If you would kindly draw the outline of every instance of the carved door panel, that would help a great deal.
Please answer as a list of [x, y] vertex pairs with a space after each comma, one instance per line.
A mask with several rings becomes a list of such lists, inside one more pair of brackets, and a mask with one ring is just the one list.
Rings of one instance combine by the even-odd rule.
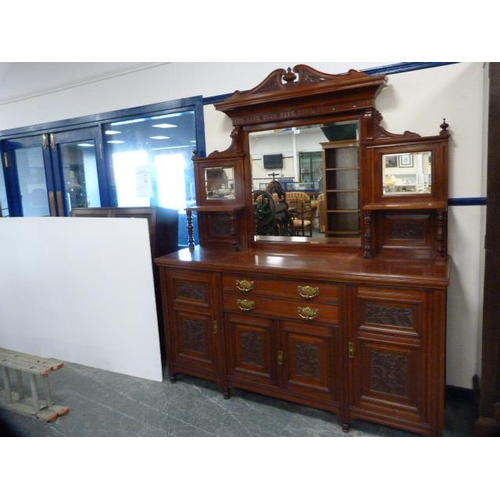
[[224, 371], [220, 325], [217, 296], [219, 292], [217, 276], [211, 273], [170, 270], [168, 274], [168, 288], [171, 316], [167, 318], [168, 327], [166, 334], [168, 367], [172, 377], [179, 371], [195, 375], [207, 377], [221, 382]]
[[176, 333], [172, 340], [171, 353], [171, 360], [173, 365], [179, 370], [187, 368], [203, 371], [214, 372], [218, 372], [218, 359], [214, 336], [214, 323], [211, 315], [195, 313], [181, 310], [175, 310], [174, 315], [174, 327]]
[[431, 393], [429, 369], [426, 356], [428, 345], [424, 312], [426, 308], [426, 293], [419, 291], [360, 287], [354, 291], [352, 298], [354, 307], [348, 349], [348, 355], [350, 367], [350, 416], [370, 419], [371, 416], [379, 422], [382, 414], [386, 423], [399, 425], [410, 430], [421, 431], [428, 427], [429, 417], [428, 401]]
[[283, 385], [287, 392], [308, 397], [329, 401], [340, 399], [340, 391], [341, 383], [340, 378], [342, 374], [338, 360], [339, 356], [339, 340], [338, 329], [325, 326], [314, 325], [297, 322], [282, 322], [281, 327], [281, 335], [282, 341], [278, 355], [283, 369]]
[[228, 373], [230, 382], [249, 382], [263, 386], [276, 386], [278, 382], [277, 373], [277, 359], [275, 359], [277, 336], [273, 326], [273, 321], [265, 318], [228, 313], [226, 319], [226, 331], [228, 350]]

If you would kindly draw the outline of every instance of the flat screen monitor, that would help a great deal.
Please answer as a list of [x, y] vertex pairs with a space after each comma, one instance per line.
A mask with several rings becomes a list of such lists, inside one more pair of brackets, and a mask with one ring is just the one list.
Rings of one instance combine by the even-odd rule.
[[266, 154], [264, 155], [263, 156], [263, 165], [265, 169], [282, 169], [283, 167], [283, 154]]

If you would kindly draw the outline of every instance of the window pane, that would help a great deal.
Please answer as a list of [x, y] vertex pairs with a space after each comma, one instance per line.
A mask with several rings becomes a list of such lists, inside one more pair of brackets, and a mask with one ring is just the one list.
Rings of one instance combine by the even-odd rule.
[[110, 171], [111, 184], [114, 191], [114, 201], [118, 207], [132, 207], [156, 206], [179, 210], [179, 245], [187, 245], [187, 229], [185, 207], [195, 204], [194, 170], [191, 158], [196, 147], [195, 122], [194, 110], [122, 120], [104, 125], [105, 138], [110, 160]]
[[68, 143], [60, 145], [61, 163], [64, 179], [68, 209], [69, 213], [73, 208], [96, 207], [100, 207], [100, 200], [94, 140], [87, 140], [74, 143]]
[[0, 216], [7, 217], [9, 216], [9, 211], [8, 207], [6, 189], [5, 180], [2, 171], [2, 174], [0, 174], [0, 207], [1, 213], [0, 211]]
[[17, 149], [15, 153], [23, 213], [24, 216], [50, 216], [45, 170], [42, 147], [31, 147], [29, 148]]

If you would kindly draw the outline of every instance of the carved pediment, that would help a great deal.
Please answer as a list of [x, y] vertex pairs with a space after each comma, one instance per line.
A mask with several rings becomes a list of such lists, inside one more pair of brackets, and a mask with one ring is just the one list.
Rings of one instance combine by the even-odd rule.
[[351, 69], [348, 73], [342, 74], [328, 74], [302, 64], [303, 65], [297, 65], [293, 68], [275, 70], [266, 77], [263, 82], [252, 89], [242, 92], [236, 91], [232, 98], [255, 96], [259, 94], [277, 91], [284, 91], [297, 88], [305, 85], [316, 84], [324, 82], [329, 84], [342, 85], [351, 84], [356, 81], [361, 81], [372, 78], [366, 73]]
[[[411, 131], [406, 131], [402, 134], [392, 133], [386, 130], [381, 124], [383, 118], [381, 114], [378, 110], [374, 109], [373, 114], [373, 138], [377, 140], [382, 140], [386, 139], [395, 140], [405, 140], [409, 139], [413, 140], [418, 139], [423, 137], [419, 134]], [[448, 132], [449, 125], [444, 118], [440, 126], [441, 130], [439, 134], [440, 137], [449, 137], [449, 130]]]
[[328, 116], [334, 111], [359, 112], [363, 109], [373, 107], [375, 98], [378, 93], [386, 84], [386, 75], [370, 75], [366, 73], [353, 70], [343, 74], [329, 74], [314, 69], [306, 65], [298, 65], [293, 68], [274, 70], [257, 86], [247, 91], [237, 91], [223, 102], [216, 105], [216, 109], [224, 112], [233, 119], [233, 125], [245, 125], [301, 118], [305, 118], [309, 116]]
[[397, 134], [388, 132], [388, 131], [380, 125], [383, 119], [382, 115], [379, 111], [375, 110], [373, 115], [374, 121], [374, 138], [377, 139], [392, 138], [390, 139], [397, 138], [415, 138], [422, 137], [418, 134], [410, 131], [406, 131], [402, 134]]

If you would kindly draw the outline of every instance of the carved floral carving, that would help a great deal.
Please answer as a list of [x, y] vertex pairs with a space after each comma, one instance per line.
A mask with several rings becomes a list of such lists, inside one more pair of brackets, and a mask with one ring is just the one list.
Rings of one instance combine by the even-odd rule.
[[183, 282], [178, 282], [178, 291], [177, 296], [180, 298], [184, 298], [197, 300], [205, 302], [207, 301], [208, 292], [207, 289], [207, 285], [203, 283]]
[[320, 379], [320, 353], [319, 346], [303, 342], [297, 342], [295, 345], [297, 375], [309, 377], [316, 379]]
[[256, 334], [253, 332], [242, 332], [241, 337], [241, 347], [242, 361], [245, 363], [261, 366], [263, 365], [263, 340], [261, 335]]
[[408, 396], [408, 377], [409, 361], [407, 356], [396, 354], [372, 351], [370, 359], [371, 390], [381, 392], [388, 394], [400, 396]]
[[202, 321], [184, 318], [182, 321], [183, 337], [183, 347], [188, 350], [202, 353], [206, 353], [207, 349], [205, 331], [205, 322]]
[[372, 303], [366, 303], [365, 308], [365, 318], [367, 323], [386, 325], [409, 328], [413, 328], [414, 324], [414, 313], [413, 308], [409, 306], [405, 307], [401, 306], [391, 306]]
[[393, 222], [391, 225], [391, 237], [395, 239], [420, 240], [423, 240], [425, 236], [425, 228], [423, 222]]

